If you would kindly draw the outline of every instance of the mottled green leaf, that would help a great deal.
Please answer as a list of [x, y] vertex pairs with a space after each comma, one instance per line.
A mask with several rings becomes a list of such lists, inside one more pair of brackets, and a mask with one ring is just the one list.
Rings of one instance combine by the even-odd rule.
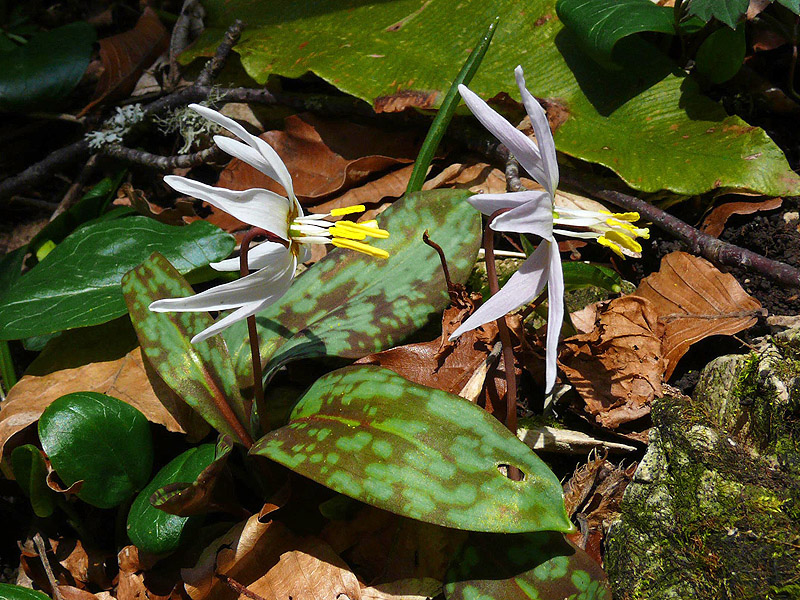
[[0, 600], [51, 600], [48, 596], [42, 592], [16, 585], [0, 583]]
[[707, 22], [715, 18], [733, 29], [746, 12], [749, 4], [749, 0], [692, 0], [687, 2], [689, 14], [696, 16]]
[[89, 504], [102, 508], [111, 508], [122, 503], [145, 485], [150, 477], [153, 460], [153, 445], [148, 420], [138, 409], [115, 398], [94, 392], [76, 392], [61, 397], [48, 406], [42, 414], [38, 423], [39, 438], [53, 468], [67, 486], [83, 481], [77, 496]]
[[[520, 532], [546, 530], [566, 531], [572, 527], [565, 511], [560, 482], [543, 461], [484, 410], [460, 397], [412, 383], [391, 371], [372, 366], [355, 366], [337, 370], [317, 380], [300, 400], [291, 415], [289, 424], [266, 435], [251, 449], [251, 453], [266, 456], [299, 473], [348, 496], [404, 516], [452, 528], [492, 532]], [[498, 470], [499, 465], [515, 465], [526, 475], [523, 481], [511, 481]]]
[[15, 448], [11, 454], [11, 466], [15, 479], [29, 499], [36, 516], [44, 518], [48, 517], [53, 513], [55, 506], [54, 492], [48, 487], [46, 480], [47, 474], [47, 466], [39, 448], [30, 444]]
[[643, 32], [675, 33], [673, 11], [671, 7], [659, 6], [649, 0], [558, 0], [556, 4], [557, 13], [563, 24], [573, 32], [587, 54], [608, 68], [620, 68], [612, 62], [612, 52], [618, 41], [630, 35]]
[[204, 469], [215, 461], [215, 444], [205, 444], [198, 447], [187, 450], [171, 461], [159, 471], [153, 479], [138, 495], [131, 506], [127, 522], [128, 535], [132, 543], [142, 551], [153, 554], [162, 555], [175, 551], [202, 523], [204, 516], [184, 517], [173, 515], [158, 509], [151, 505], [150, 498], [163, 486], [175, 483], [192, 483]]
[[[147, 308], [153, 301], [164, 298], [182, 297], [193, 294], [192, 288], [166, 258], [157, 253], [122, 278], [122, 287], [130, 316], [145, 356], [167, 385], [219, 432], [226, 434], [243, 444], [249, 439], [245, 424], [250, 421], [239, 391], [225, 342], [220, 336], [213, 336], [206, 340], [195, 344], [190, 343], [191, 337], [210, 326], [214, 321], [207, 312], [188, 312], [154, 313]], [[233, 428], [231, 422], [239, 422], [239, 429]]]
[[52, 110], [54, 105], [72, 91], [82, 77], [88, 66], [96, 36], [94, 28], [84, 22], [76, 22], [33, 36], [26, 44], [2, 55], [3, 67], [0, 71], [0, 110], [23, 112], [42, 109]]
[[511, 535], [473, 534], [451, 563], [444, 589], [447, 600], [612, 600], [603, 569], [583, 551], [567, 543], [562, 535], [553, 531]]
[[[665, 189], [690, 196], [718, 188], [749, 190], [771, 195], [799, 194], [800, 178], [792, 172], [782, 152], [761, 129], [749, 126], [737, 117], [728, 116], [722, 106], [701, 94], [695, 82], [662, 54], [637, 45], [624, 49], [629, 60], [620, 71], [607, 72], [580, 48], [577, 37], [564, 28], [556, 15], [555, 0], [529, 0], [522, 5], [516, 0], [463, 0], [456, 7], [445, 1], [397, 0], [390, 2], [362, 2], [358, 0], [306, 0], [290, 3], [249, 0], [205, 0], [207, 30], [185, 55], [185, 59], [213, 55], [228, 25], [238, 17], [248, 24], [236, 49], [248, 74], [261, 84], [271, 75], [299, 77], [311, 71], [347, 93], [373, 103], [377, 98], [411, 91], [437, 106], [474, 44], [474, 38], [499, 14], [500, 23], [489, 53], [469, 87], [486, 99], [505, 91], [519, 100], [513, 69], [522, 64], [531, 93], [548, 101], [551, 114], [561, 125], [554, 134], [557, 147], [563, 153], [609, 167], [634, 188], [648, 192]], [[619, 42], [640, 41], [633, 36]]]
[[176, 269], [184, 273], [225, 257], [233, 250], [234, 238], [207, 222], [199, 221], [185, 227], [167, 226], [147, 217], [132, 217], [124, 219], [97, 223], [79, 229], [54, 248], [42, 262], [21, 277], [17, 283], [0, 298], [0, 339], [17, 339], [106, 322], [127, 312], [119, 283], [123, 275], [158, 250], [175, 263]]
[[[427, 229], [432, 240], [442, 246], [447, 258], [452, 280], [464, 283], [476, 259], [480, 241], [481, 215], [464, 200], [471, 194], [463, 190], [438, 190], [412, 194], [396, 202], [378, 217], [380, 225], [391, 232], [391, 238], [373, 243], [391, 253], [389, 259], [381, 260], [348, 250], [334, 250], [295, 280], [286, 295], [278, 302], [257, 315], [262, 360], [268, 363], [265, 377], [286, 362], [300, 358], [327, 356], [358, 358], [398, 344], [446, 306], [449, 301], [439, 255], [422, 241], [422, 234]], [[250, 351], [245, 322], [240, 322], [226, 331], [238, 375], [245, 380], [251, 377]]]

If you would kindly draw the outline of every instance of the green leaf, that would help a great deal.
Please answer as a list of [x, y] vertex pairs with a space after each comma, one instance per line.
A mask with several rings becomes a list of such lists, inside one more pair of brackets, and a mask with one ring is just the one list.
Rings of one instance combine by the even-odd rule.
[[[485, 99], [504, 91], [519, 100], [513, 69], [522, 64], [530, 92], [547, 102], [554, 122], [562, 122], [555, 132], [556, 145], [562, 153], [609, 167], [635, 189], [651, 192], [663, 189], [691, 196], [719, 188], [757, 192], [769, 195], [797, 195], [800, 191], [800, 177], [793, 173], [781, 151], [762, 130], [726, 114], [722, 106], [701, 94], [695, 82], [660, 53], [637, 44], [620, 53], [630, 60], [620, 71], [608, 73], [580, 49], [578, 39], [556, 19], [555, 0], [528, 0], [521, 10], [518, 0], [463, 0], [456, 9], [449, 2], [422, 3], [418, 0], [364, 3], [353, 0], [305, 0], [289, 3], [254, 0], [205, 0], [207, 30], [183, 57], [213, 56], [226, 28], [237, 17], [249, 23], [235, 49], [248, 75], [263, 84], [271, 74], [298, 78], [311, 71], [345, 92], [372, 103], [379, 97], [414, 92], [436, 104], [450, 86], [452, 74], [465, 62], [473, 41], [475, 24], [501, 17], [492, 47], [470, 87]], [[620, 42], [639, 41], [634, 35]]]
[[795, 14], [800, 15], [800, 0], [774, 0], [779, 4], [785, 7]]
[[40, 263], [23, 276], [0, 300], [0, 339], [18, 339], [78, 327], [99, 324], [125, 314], [126, 310], [120, 287], [122, 276], [156, 251], [162, 252], [182, 274], [228, 256], [234, 247], [234, 238], [207, 222], [197, 221], [186, 227], [169, 226], [145, 217], [132, 217], [126, 219], [97, 223], [79, 229], [62, 242]]
[[45, 460], [39, 448], [30, 444], [14, 448], [11, 454], [11, 466], [15, 479], [29, 499], [36, 516], [43, 518], [49, 517], [54, 512], [55, 504], [54, 493], [48, 486], [46, 481], [47, 471]]
[[444, 587], [446, 600], [611, 600], [611, 592], [607, 585], [606, 577], [599, 565], [584, 552], [566, 542], [562, 534], [551, 531], [512, 535], [473, 534], [451, 563]]
[[620, 275], [612, 269], [598, 265], [580, 262], [571, 261], [562, 263], [565, 287], [567, 290], [576, 289], [589, 286], [595, 286], [615, 293], [619, 293], [621, 289], [622, 279]]
[[16, 585], [0, 583], [0, 600], [51, 600], [48, 596], [42, 592]]
[[612, 52], [618, 41], [630, 35], [643, 32], [675, 33], [673, 9], [665, 6], [659, 6], [648, 0], [558, 0], [556, 7], [557, 13], [563, 24], [572, 31], [587, 54], [607, 68], [621, 68], [612, 61]]
[[[560, 483], [544, 462], [487, 412], [460, 397], [413, 383], [390, 371], [372, 366], [355, 366], [337, 370], [317, 380], [300, 400], [291, 415], [289, 424], [266, 435], [251, 449], [251, 453], [266, 456], [315, 481], [358, 500], [407, 517], [452, 528], [488, 532], [569, 531], [572, 527], [565, 511]], [[511, 481], [498, 470], [499, 465], [516, 465], [525, 475], [524, 481]]]
[[94, 28], [84, 22], [76, 22], [33, 36], [26, 44], [2, 55], [4, 68], [0, 72], [0, 111], [17, 111], [24, 112], [42, 109], [53, 110], [53, 105], [69, 94], [81, 79], [88, 66], [96, 36]]
[[157, 555], [169, 554], [179, 548], [204, 521], [204, 516], [183, 517], [170, 514], [156, 508], [150, 504], [151, 496], [164, 486], [175, 483], [191, 483], [215, 460], [215, 444], [206, 444], [187, 450], [171, 461], [159, 471], [153, 479], [138, 495], [132, 505], [128, 516], [127, 529], [130, 540], [141, 551]]
[[749, 0], [690, 0], [688, 3], [688, 14], [696, 16], [706, 22], [714, 18], [725, 24], [732, 29], [736, 28], [737, 24], [746, 12], [749, 5]]
[[144, 486], [149, 481], [153, 460], [153, 447], [148, 420], [139, 410], [115, 398], [94, 392], [77, 392], [60, 397], [46, 408], [39, 420], [38, 427], [39, 437], [54, 469], [67, 486], [83, 481], [77, 496], [89, 504], [102, 508], [109, 508], [119, 505]]
[[[167, 385], [219, 432], [226, 434], [243, 444], [250, 440], [243, 424], [250, 422], [239, 390], [225, 343], [221, 336], [214, 336], [202, 342], [190, 344], [191, 337], [210, 326], [214, 321], [207, 312], [194, 312], [154, 313], [147, 308], [156, 299], [191, 296], [192, 288], [165, 257], [155, 254], [123, 277], [122, 287], [132, 322], [145, 356]], [[231, 420], [240, 423], [239, 431], [231, 427]], [[232, 416], [226, 419], [225, 414], [232, 409]]]
[[744, 24], [740, 24], [735, 30], [726, 27], [718, 29], [709, 35], [698, 49], [695, 60], [695, 66], [698, 72], [705, 76], [714, 84], [720, 84], [732, 78], [740, 69], [744, 60], [747, 48], [746, 44]]
[[[481, 216], [465, 200], [471, 193], [464, 190], [437, 190], [411, 194], [396, 202], [378, 217], [381, 227], [390, 231], [390, 238], [372, 243], [390, 253], [389, 259], [381, 260], [347, 250], [333, 250], [294, 281], [288, 292], [275, 304], [257, 315], [262, 361], [267, 362], [266, 379], [281, 365], [295, 359], [325, 356], [357, 358], [394, 346], [423, 326], [433, 314], [440, 312], [449, 302], [439, 256], [421, 240], [426, 228], [432, 240], [441, 245], [446, 255], [452, 280], [462, 283], [466, 280], [476, 259], [480, 242]], [[240, 322], [225, 331], [238, 376], [244, 381], [253, 377], [246, 323]]]

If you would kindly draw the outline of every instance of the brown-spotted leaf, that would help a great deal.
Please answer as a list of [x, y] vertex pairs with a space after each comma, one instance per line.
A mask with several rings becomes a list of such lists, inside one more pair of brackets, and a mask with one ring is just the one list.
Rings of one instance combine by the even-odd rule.
[[169, 42], [169, 33], [153, 10], [147, 6], [132, 30], [100, 40], [100, 57], [104, 69], [101, 75], [93, 98], [81, 112], [79, 116], [86, 113], [99, 103], [125, 97], [133, 90], [140, 75], [154, 60], [166, 50]]
[[258, 514], [247, 519], [207, 546], [194, 568], [182, 570], [186, 591], [192, 600], [235, 600], [241, 596], [236, 586], [243, 586], [264, 600], [286, 600], [290, 598], [309, 600], [331, 600], [340, 599], [361, 600], [360, 587], [357, 579], [337, 554], [322, 540], [312, 537], [298, 537], [280, 522], [259, 523]]
[[[294, 181], [294, 191], [303, 204], [313, 204], [321, 198], [351, 187], [388, 168], [413, 162], [421, 141], [415, 132], [390, 132], [349, 122], [328, 120], [305, 113], [286, 117], [284, 129], [264, 133], [260, 137], [268, 142], [284, 160]], [[220, 175], [217, 185], [231, 189], [266, 188], [284, 195], [284, 189], [272, 179], [238, 159], [234, 159]]]
[[761, 303], [745, 292], [732, 275], [721, 272], [706, 260], [683, 252], [673, 252], [663, 257], [660, 270], [642, 280], [635, 294], [649, 300], [664, 330], [662, 341], [663, 358], [667, 361], [665, 379], [669, 378], [681, 358], [692, 344], [713, 335], [732, 335], [755, 324], [761, 312]]
[[659, 323], [655, 309], [648, 300], [632, 295], [615, 299], [599, 306], [593, 330], [564, 340], [565, 348], [560, 357], [561, 365], [569, 381], [579, 393], [587, 410], [599, 424], [612, 429], [650, 413], [650, 400], [660, 394], [666, 363], [662, 356], [661, 343], [663, 325]]

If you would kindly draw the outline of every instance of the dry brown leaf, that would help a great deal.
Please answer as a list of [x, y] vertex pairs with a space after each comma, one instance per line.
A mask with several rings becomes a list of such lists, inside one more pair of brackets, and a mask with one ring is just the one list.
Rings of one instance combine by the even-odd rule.
[[67, 585], [58, 585], [58, 590], [63, 600], [98, 600], [97, 596], [88, 591]]
[[594, 328], [591, 332], [574, 336], [565, 340], [565, 348], [559, 359], [569, 380], [584, 401], [586, 410], [603, 426], [613, 429], [624, 423], [649, 415], [651, 399], [661, 394], [662, 378], [666, 365], [661, 352], [661, 336], [664, 328], [658, 321], [656, 310], [646, 299], [631, 295], [612, 300], [599, 306]]
[[175, 418], [164, 406], [151, 385], [146, 373], [140, 348], [136, 348], [118, 359], [85, 364], [74, 368], [67, 368], [40, 375], [25, 374], [10, 391], [0, 410], [0, 458], [4, 453], [6, 444], [13, 436], [38, 420], [42, 413], [54, 400], [68, 393], [83, 391], [99, 392], [119, 399], [139, 409], [150, 421], [165, 426], [169, 431], [185, 433], [184, 429]]
[[423, 189], [449, 188], [468, 189], [476, 193], [506, 193], [506, 182], [503, 172], [485, 163], [466, 164], [454, 163], [446, 167], [435, 177], [425, 182]]
[[438, 596], [442, 591], [442, 583], [436, 579], [430, 578], [423, 578], [419, 579], [406, 579], [398, 580], [372, 587], [366, 587], [361, 590], [362, 596], [362, 600], [428, 600]]
[[659, 322], [664, 326], [663, 343], [663, 357], [667, 362], [665, 380], [669, 378], [680, 359], [692, 344], [713, 335], [732, 335], [755, 324], [761, 311], [761, 303], [746, 293], [732, 275], [723, 273], [706, 260], [683, 252], [674, 252], [663, 257], [659, 271], [643, 279], [634, 295], [647, 299], [655, 311]]
[[[433, 109], [436, 105], [437, 101], [440, 96], [440, 92], [436, 91], [427, 91], [406, 89], [401, 90], [394, 94], [375, 98], [374, 103], [374, 111], [377, 113], [385, 113], [400, 112], [410, 108], [425, 109]], [[414, 80], [410, 80], [407, 85], [412, 85]]]
[[[354, 186], [375, 174], [397, 165], [413, 162], [420, 143], [415, 133], [394, 133], [388, 136], [385, 131], [348, 122], [326, 120], [306, 113], [286, 117], [283, 130], [269, 131], [260, 136], [274, 148], [285, 162], [294, 182], [294, 191], [303, 204], [315, 204], [325, 197]], [[254, 188], [265, 188], [281, 194], [285, 193], [282, 187], [270, 178], [238, 159], [234, 159], [221, 173], [217, 185], [228, 189], [239, 190]]]
[[342, 195], [317, 205], [309, 212], [316, 213], [327, 213], [334, 209], [361, 204], [372, 204], [388, 198], [396, 199], [404, 194], [413, 169], [413, 165], [408, 165], [387, 174], [373, 181], [368, 182], [361, 186], [350, 189]]
[[778, 208], [782, 205], [782, 198], [772, 198], [753, 202], [747, 202], [743, 201], [735, 202], [728, 202], [715, 207], [705, 218], [701, 227], [701, 231], [717, 238], [723, 231], [728, 219], [733, 215], [746, 215], [761, 211], [772, 210]]
[[92, 99], [77, 116], [82, 116], [99, 103], [125, 97], [133, 90], [142, 72], [167, 49], [169, 41], [169, 33], [153, 10], [147, 6], [132, 30], [100, 40], [100, 57], [104, 69]]
[[233, 589], [238, 583], [265, 600], [285, 600], [289, 597], [306, 600], [328, 600], [347, 597], [351, 600], [361, 600], [360, 588], [357, 579], [336, 553], [324, 542], [318, 538], [297, 536], [279, 522], [259, 523], [257, 514], [236, 526], [206, 548], [194, 568], [182, 570], [186, 591], [193, 600], [234, 600], [241, 595]]

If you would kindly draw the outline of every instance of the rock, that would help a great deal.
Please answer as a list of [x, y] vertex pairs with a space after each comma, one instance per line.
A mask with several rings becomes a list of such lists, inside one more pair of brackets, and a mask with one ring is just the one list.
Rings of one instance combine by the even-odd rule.
[[604, 564], [614, 589], [615, 600], [710, 599], [800, 599], [800, 376], [800, 328], [793, 328], [764, 341], [756, 354], [720, 357], [705, 367], [693, 397], [668, 397], [653, 402], [650, 445], [624, 494], [620, 520], [610, 528]]

